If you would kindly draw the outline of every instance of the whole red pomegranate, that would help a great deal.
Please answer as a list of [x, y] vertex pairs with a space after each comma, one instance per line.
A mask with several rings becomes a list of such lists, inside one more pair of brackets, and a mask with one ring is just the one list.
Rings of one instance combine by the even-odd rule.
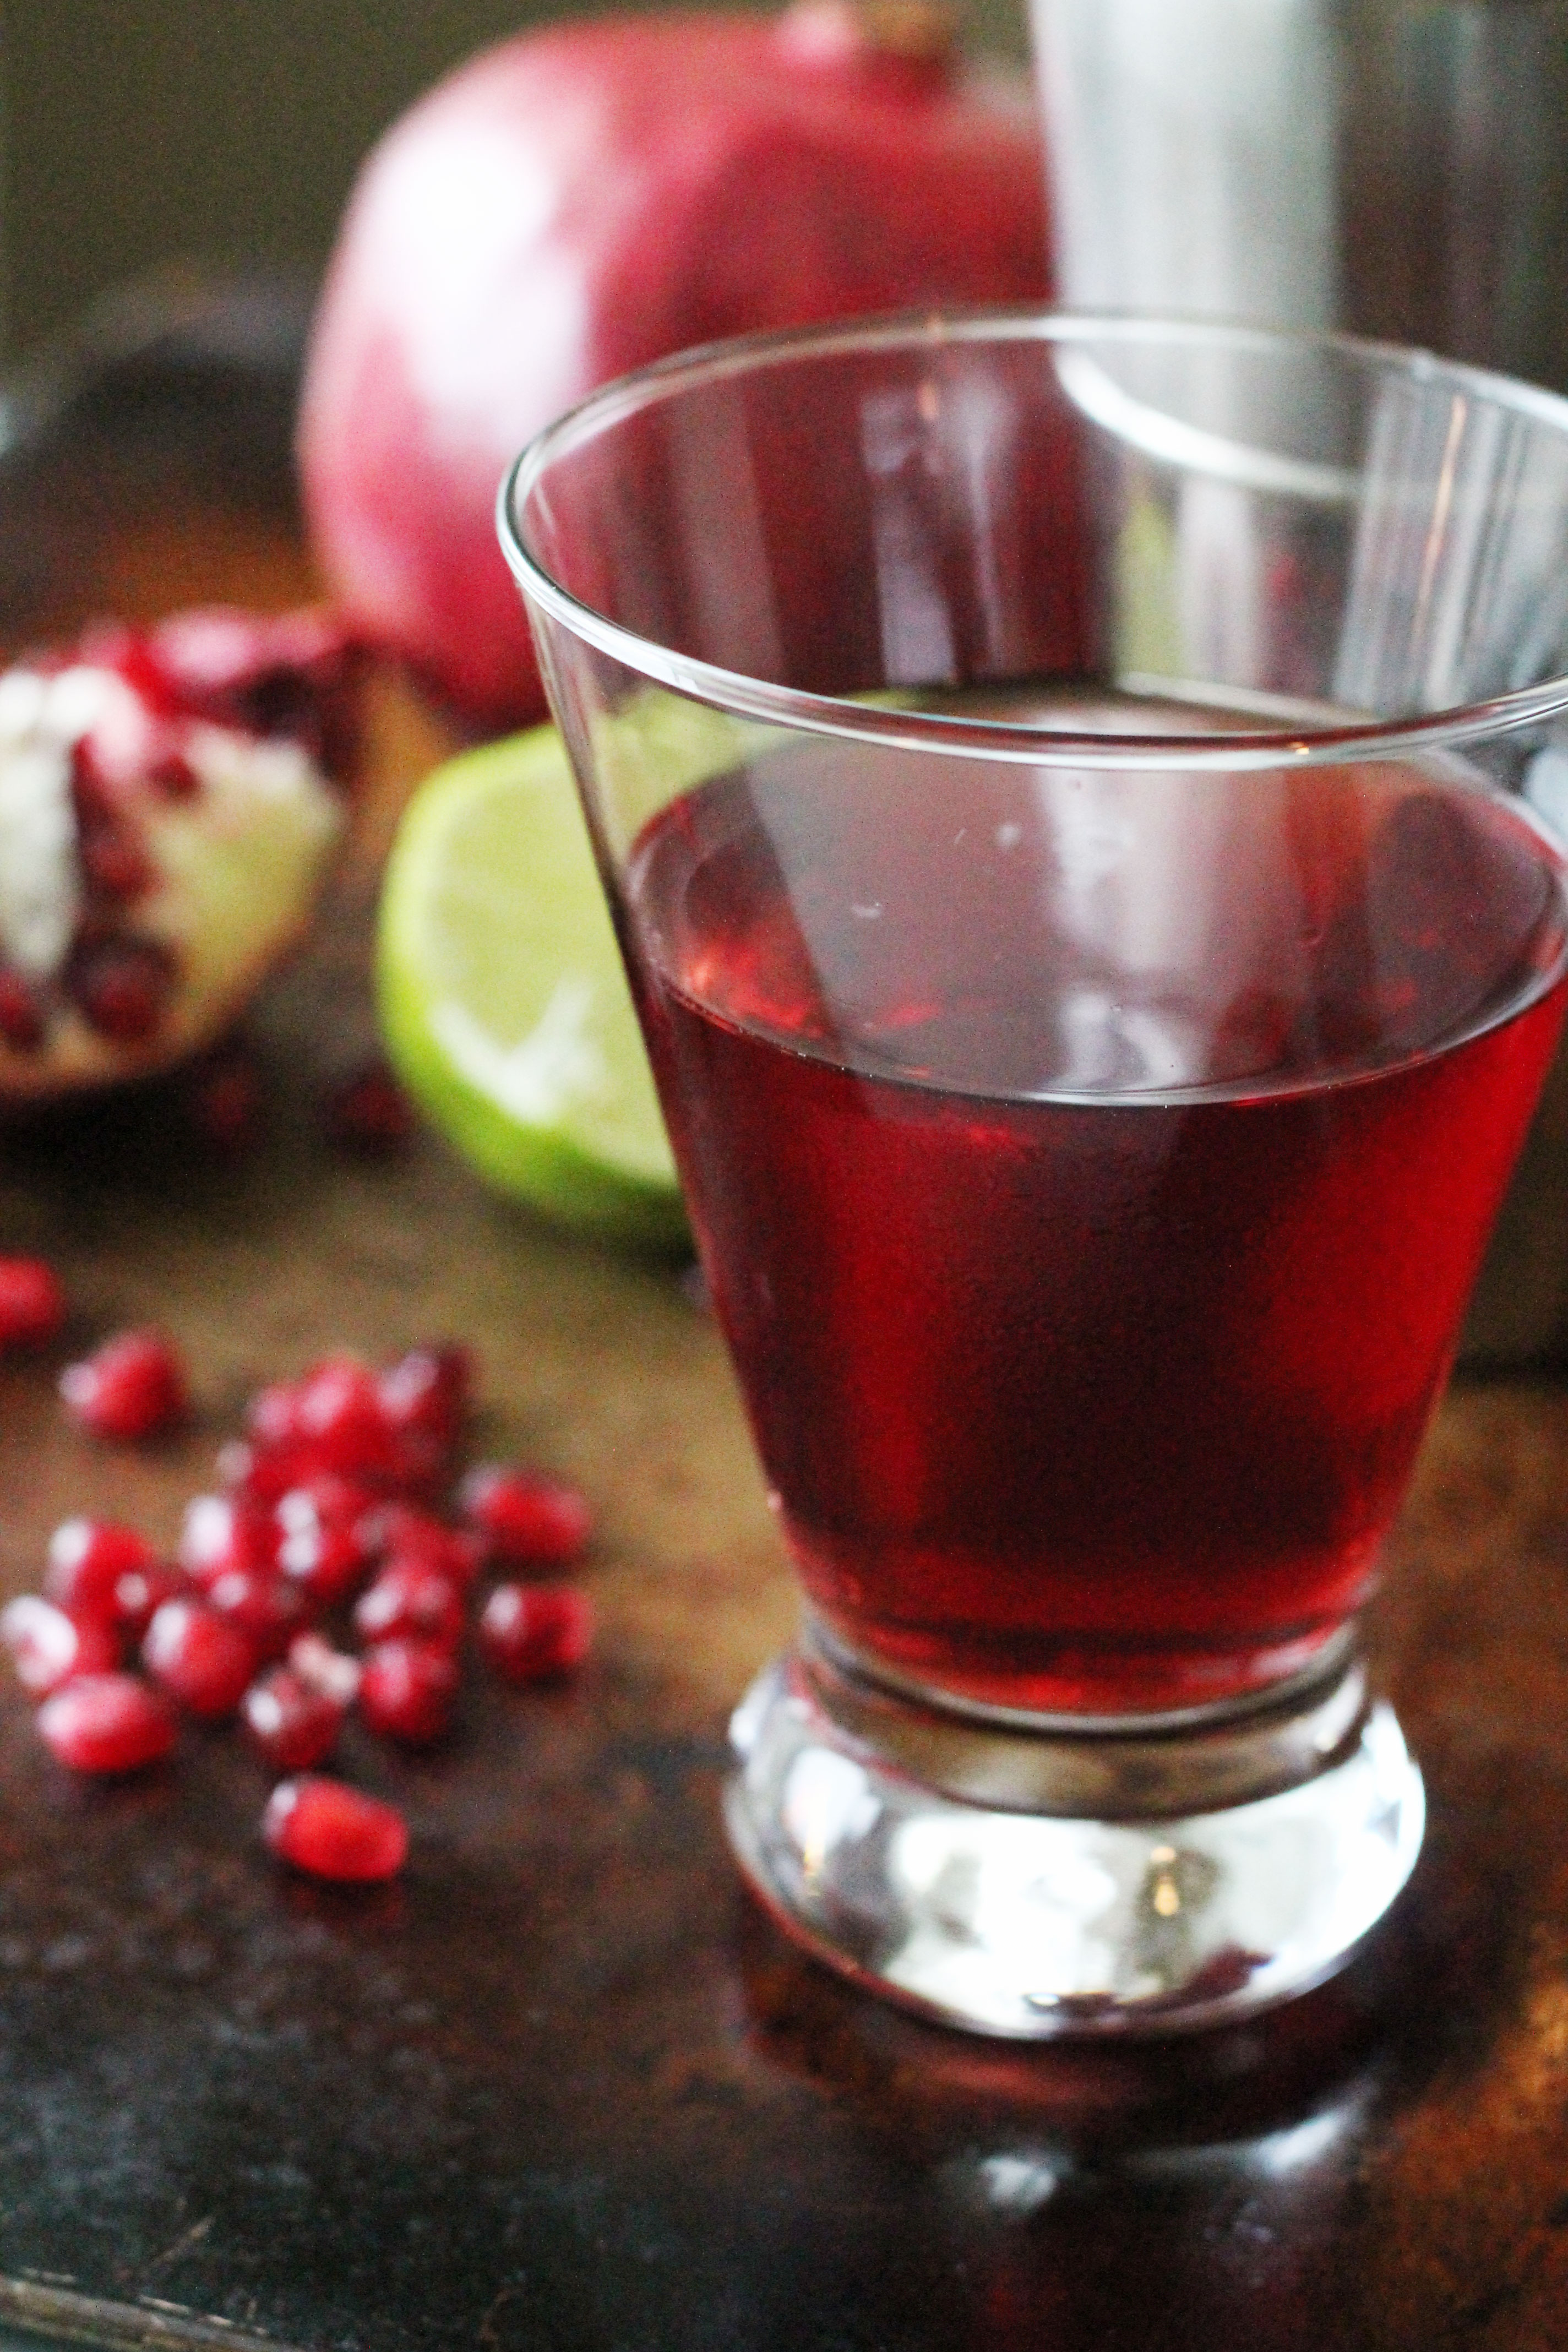
[[1047, 289], [1042, 159], [1026, 85], [964, 70], [930, 0], [798, 0], [778, 19], [690, 15], [560, 25], [485, 51], [439, 86], [392, 130], [366, 163], [346, 217], [313, 326], [298, 445], [308, 516], [330, 582], [354, 626], [407, 661], [480, 728], [524, 723], [544, 709], [523, 613], [494, 538], [499, 478], [522, 445], [555, 415], [609, 377], [710, 337], [915, 305], [1040, 299]]

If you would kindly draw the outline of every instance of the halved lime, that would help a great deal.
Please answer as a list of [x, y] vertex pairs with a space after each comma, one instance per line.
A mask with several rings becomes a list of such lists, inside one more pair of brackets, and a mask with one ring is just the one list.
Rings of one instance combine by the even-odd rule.
[[390, 1055], [404, 1082], [446, 1136], [488, 1181], [570, 1225], [632, 1244], [676, 1247], [688, 1233], [675, 1168], [563, 747], [554, 728], [542, 727], [451, 761], [426, 780], [405, 810], [386, 870], [380, 915], [376, 965], [380, 1016]]

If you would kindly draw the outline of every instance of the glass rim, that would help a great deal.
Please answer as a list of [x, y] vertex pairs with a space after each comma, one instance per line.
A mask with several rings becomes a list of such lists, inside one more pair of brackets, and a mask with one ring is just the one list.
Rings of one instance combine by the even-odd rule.
[[[1293, 331], [1175, 316], [1014, 306], [916, 310], [710, 341], [668, 356], [598, 387], [533, 436], [501, 479], [495, 509], [501, 549], [526, 602], [643, 678], [740, 719], [865, 743], [1058, 768], [1250, 770], [1392, 758], [1475, 742], [1568, 710], [1568, 673], [1497, 696], [1408, 717], [1226, 730], [1118, 735], [943, 713], [810, 692], [710, 664], [623, 626], [572, 593], [529, 547], [521, 520], [523, 506], [551, 467], [615, 425], [696, 387], [761, 372], [783, 360], [811, 360], [837, 353], [1004, 342], [1178, 344], [1240, 351], [1333, 354], [1374, 373], [1442, 384], [1568, 436], [1568, 397], [1487, 369], [1401, 344], [1323, 331]], [[1200, 462], [1237, 480], [1292, 489], [1325, 504], [1352, 502], [1359, 477], [1352, 472], [1266, 452], [1166, 417], [1117, 392], [1128, 424], [1139, 410], [1146, 436], [1163, 426], [1156, 454]], [[1139, 683], [1179, 698], [1183, 682], [1148, 679]]]

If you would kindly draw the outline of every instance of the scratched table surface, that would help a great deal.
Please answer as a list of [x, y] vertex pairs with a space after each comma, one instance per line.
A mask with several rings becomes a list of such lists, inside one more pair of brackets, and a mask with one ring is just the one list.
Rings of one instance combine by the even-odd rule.
[[[372, 1036], [365, 955], [377, 865], [399, 800], [444, 739], [416, 703], [384, 689], [360, 832], [308, 953], [269, 989], [251, 1024], [270, 1105], [262, 1142], [228, 1161], [193, 1142], [177, 1087], [0, 1139], [0, 1248], [47, 1252], [69, 1286], [72, 1327], [51, 1359], [0, 1368], [0, 1584], [35, 1587], [48, 1529], [73, 1510], [109, 1512], [170, 1541], [252, 1387], [340, 1346], [383, 1357], [428, 1335], [461, 1334], [482, 1366], [475, 1452], [524, 1456], [582, 1483], [600, 1515], [586, 1576], [602, 1625], [595, 1660], [570, 1688], [514, 1694], [473, 1675], [449, 1745], [414, 1759], [350, 1738], [346, 1769], [406, 1808], [414, 1840], [406, 1875], [384, 1890], [325, 1889], [283, 1872], [258, 1841], [264, 1779], [232, 1734], [190, 1731], [170, 1766], [113, 1786], [73, 1781], [42, 1751], [18, 1694], [0, 1695], [0, 2346], [275, 2344], [370, 2352], [935, 2352], [935, 2347], [1161, 2352], [1560, 2347], [1568, 2337], [1568, 1394], [1547, 1380], [1468, 1382], [1441, 1408], [1395, 1540], [1373, 1630], [1379, 1659], [1428, 1777], [1432, 1829], [1407, 1898], [1352, 1969], [1306, 2000], [1237, 2031], [1144, 2048], [1027, 2050], [931, 2030], [840, 1986], [791, 1949], [740, 1891], [717, 1821], [728, 1706], [790, 1627], [795, 1607], [718, 1339], [673, 1271], [568, 1241], [489, 1199], [433, 1139], [375, 1165], [345, 1159], [322, 1137], [318, 1098]], [[202, 597], [279, 604], [310, 591], [281, 475], [247, 457], [279, 423], [226, 395], [174, 441], [132, 400], [103, 449], [101, 416], [0, 501], [0, 619], [9, 643], [95, 608], [144, 614]], [[119, 1325], [154, 1318], [178, 1335], [198, 1393], [190, 1428], [157, 1449], [106, 1451], [69, 1429], [53, 1393], [59, 1361]]]

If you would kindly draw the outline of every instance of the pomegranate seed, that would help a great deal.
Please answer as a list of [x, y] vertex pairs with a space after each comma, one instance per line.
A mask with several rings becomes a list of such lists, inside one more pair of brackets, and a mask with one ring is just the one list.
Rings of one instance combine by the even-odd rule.
[[100, 818], [82, 830], [79, 838], [78, 855], [88, 888], [97, 896], [127, 904], [147, 892], [155, 878], [155, 868], [133, 831], [120, 820]]
[[107, 1674], [121, 1664], [120, 1643], [111, 1629], [100, 1619], [79, 1619], [50, 1601], [27, 1593], [10, 1601], [0, 1613], [0, 1640], [10, 1654], [18, 1682], [30, 1696], [44, 1698], [79, 1674]]
[[444, 1485], [449, 1470], [450, 1446], [416, 1427], [393, 1433], [392, 1458], [383, 1481], [391, 1490], [405, 1496], [418, 1495], [429, 1499]]
[[501, 1559], [527, 1565], [564, 1565], [576, 1559], [585, 1548], [592, 1531], [592, 1515], [585, 1498], [574, 1488], [532, 1473], [496, 1465], [480, 1465], [469, 1473], [459, 1486], [458, 1499], [463, 1513], [488, 1536], [494, 1554]]
[[261, 622], [253, 614], [224, 611], [177, 614], [155, 632], [159, 653], [174, 668], [182, 706], [195, 714], [263, 734], [290, 736], [310, 751], [328, 775], [342, 781], [353, 774], [357, 761], [361, 728], [359, 685], [365, 667], [365, 650], [331, 616], [309, 609]]
[[274, 1518], [282, 1534], [294, 1534], [310, 1529], [327, 1529], [341, 1533], [357, 1532], [372, 1519], [377, 1508], [376, 1496], [367, 1487], [330, 1472], [322, 1472], [281, 1494], [274, 1507]]
[[361, 1675], [360, 1660], [336, 1649], [318, 1633], [306, 1633], [296, 1637], [287, 1656], [289, 1668], [303, 1681], [345, 1709], [353, 1705], [358, 1694]]
[[290, 1384], [274, 1383], [263, 1387], [252, 1396], [247, 1411], [247, 1427], [258, 1444], [269, 1448], [292, 1444], [299, 1436], [296, 1391]]
[[96, 624], [83, 633], [78, 657], [91, 666], [115, 670], [131, 686], [145, 707], [155, 715], [169, 716], [180, 709], [178, 690], [169, 666], [161, 659], [145, 635], [121, 624]]
[[377, 1061], [358, 1071], [331, 1090], [323, 1103], [322, 1121], [328, 1139], [341, 1149], [366, 1157], [391, 1157], [405, 1150], [412, 1139], [416, 1123], [408, 1099], [385, 1065]]
[[396, 1434], [383, 1412], [374, 1380], [367, 1367], [353, 1356], [340, 1355], [324, 1360], [307, 1373], [295, 1392], [298, 1437], [314, 1449], [321, 1468], [349, 1477], [400, 1478], [402, 1466]]
[[47, 1025], [42, 1009], [22, 975], [10, 967], [0, 967], [0, 1042], [18, 1053], [34, 1053], [43, 1045]]
[[117, 1440], [136, 1440], [165, 1429], [184, 1416], [189, 1406], [184, 1368], [169, 1339], [154, 1329], [129, 1330], [110, 1339], [90, 1358], [68, 1367], [59, 1380], [60, 1395], [79, 1423], [96, 1435]]
[[229, 1570], [268, 1570], [276, 1564], [278, 1533], [269, 1515], [260, 1507], [231, 1495], [204, 1495], [195, 1497], [186, 1507], [178, 1549], [179, 1561], [195, 1581], [205, 1587]]
[[321, 1761], [334, 1745], [344, 1719], [344, 1706], [285, 1666], [276, 1666], [248, 1689], [241, 1702], [241, 1714], [247, 1734], [266, 1762], [281, 1772], [303, 1771]]
[[60, 1607], [109, 1622], [117, 1613], [117, 1585], [123, 1575], [146, 1572], [159, 1564], [159, 1553], [143, 1536], [126, 1527], [82, 1516], [68, 1519], [56, 1528], [48, 1541], [44, 1586], [47, 1597]]
[[257, 1662], [255, 1645], [235, 1622], [196, 1599], [175, 1599], [164, 1602], [153, 1612], [142, 1648], [142, 1661], [157, 1680], [191, 1712], [213, 1720], [232, 1713], [253, 1678]]
[[62, 1289], [51, 1268], [41, 1259], [15, 1256], [0, 1257], [0, 1351], [43, 1347], [58, 1336], [66, 1319], [66, 1304]]
[[311, 1612], [310, 1600], [301, 1586], [281, 1574], [238, 1568], [226, 1570], [207, 1587], [206, 1604], [229, 1620], [250, 1640], [257, 1659], [268, 1663], [283, 1657], [293, 1639], [308, 1625]]
[[479, 1643], [490, 1664], [507, 1679], [520, 1684], [566, 1674], [583, 1661], [592, 1643], [593, 1612], [586, 1595], [574, 1588], [502, 1583], [489, 1597], [479, 1622]]
[[310, 1482], [323, 1468], [317, 1448], [296, 1443], [277, 1446], [234, 1441], [220, 1448], [217, 1467], [225, 1484], [247, 1501], [267, 1506], [273, 1506], [286, 1494]]
[[380, 1436], [385, 1426], [374, 1378], [365, 1364], [353, 1355], [341, 1354], [323, 1360], [306, 1373], [295, 1394], [295, 1426], [297, 1433], [309, 1439], [357, 1442], [362, 1436]]
[[261, 1125], [263, 1093], [260, 1073], [254, 1057], [244, 1047], [233, 1046], [212, 1053], [189, 1078], [186, 1098], [190, 1121], [199, 1138], [216, 1151], [238, 1156], [254, 1144]]
[[333, 1609], [351, 1598], [363, 1581], [369, 1570], [361, 1547], [352, 1532], [321, 1529], [287, 1536], [279, 1548], [278, 1564], [282, 1573], [302, 1588], [317, 1610]]
[[460, 1592], [470, 1588], [485, 1560], [487, 1547], [484, 1538], [472, 1529], [451, 1529], [427, 1512], [403, 1502], [390, 1502], [373, 1514], [363, 1529], [373, 1551], [391, 1563], [413, 1562], [436, 1571]]
[[439, 1571], [417, 1560], [404, 1559], [387, 1566], [360, 1597], [353, 1612], [354, 1627], [367, 1644], [403, 1635], [451, 1649], [461, 1642], [465, 1619], [461, 1595]]
[[117, 822], [117, 794], [114, 782], [105, 765], [99, 744], [90, 733], [79, 736], [71, 747], [71, 788], [79, 831], [85, 831], [95, 824]]
[[377, 1390], [383, 1413], [398, 1432], [418, 1430], [449, 1451], [460, 1435], [472, 1385], [472, 1361], [468, 1349], [451, 1344], [415, 1349], [379, 1373]]
[[198, 798], [202, 790], [202, 780], [188, 758], [179, 751], [171, 751], [151, 762], [144, 772], [145, 782], [170, 801], [184, 802]]
[[448, 1727], [459, 1680], [458, 1664], [447, 1647], [430, 1642], [400, 1637], [381, 1641], [366, 1650], [363, 1658], [358, 1704], [370, 1728], [406, 1743], [422, 1745], [439, 1738]]
[[42, 1706], [37, 1720], [40, 1735], [58, 1761], [73, 1770], [95, 1774], [121, 1773], [137, 1769], [168, 1755], [177, 1739], [177, 1721], [165, 1698], [139, 1678], [123, 1671], [79, 1675], [54, 1693]]
[[143, 1570], [129, 1570], [117, 1579], [114, 1589], [112, 1615], [114, 1623], [131, 1641], [140, 1643], [156, 1610], [166, 1601], [179, 1597], [186, 1591], [185, 1580], [179, 1570], [159, 1562]]
[[307, 1775], [278, 1784], [263, 1816], [263, 1836], [270, 1851], [309, 1874], [330, 1880], [367, 1883], [392, 1877], [402, 1868], [407, 1854], [408, 1834], [402, 1815], [395, 1809], [326, 1776]]
[[74, 954], [66, 972], [66, 987], [89, 1026], [114, 1044], [138, 1044], [156, 1034], [174, 977], [173, 958], [159, 943], [145, 939], [115, 937], [91, 942]]
[[215, 1472], [223, 1487], [230, 1491], [249, 1492], [249, 1482], [257, 1462], [257, 1450], [244, 1440], [226, 1440], [219, 1447], [215, 1459]]

